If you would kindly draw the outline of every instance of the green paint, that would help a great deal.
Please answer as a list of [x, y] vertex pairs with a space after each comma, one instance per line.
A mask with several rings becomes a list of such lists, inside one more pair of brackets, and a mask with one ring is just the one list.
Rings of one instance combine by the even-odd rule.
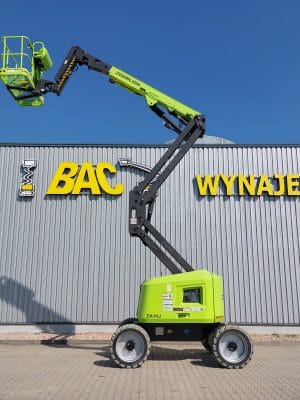
[[196, 116], [201, 114], [200, 112], [180, 102], [165, 94], [145, 83], [123, 71], [116, 67], [112, 66], [109, 71], [110, 80], [116, 83], [134, 93], [144, 97], [149, 107], [157, 104], [160, 105], [166, 109], [171, 113], [174, 113], [178, 116], [182, 117], [184, 120], [189, 121]]
[[[224, 321], [223, 289], [222, 284], [222, 277], [204, 270], [195, 271], [155, 278], [144, 281], [141, 287], [137, 318], [140, 323], [218, 323]], [[185, 294], [191, 292], [195, 293], [195, 298], [190, 298], [188, 302]]]
[[22, 97], [30, 94], [30, 90], [35, 89], [37, 81], [41, 79], [44, 72], [52, 67], [52, 62], [47, 50], [42, 42], [32, 42], [27, 36], [2, 36], [3, 48], [3, 52], [1, 55], [2, 61], [2, 65], [0, 69], [0, 78], [11, 94], [20, 106], [42, 106], [44, 102], [43, 96], [37, 97], [29, 97], [25, 99], [19, 99]]

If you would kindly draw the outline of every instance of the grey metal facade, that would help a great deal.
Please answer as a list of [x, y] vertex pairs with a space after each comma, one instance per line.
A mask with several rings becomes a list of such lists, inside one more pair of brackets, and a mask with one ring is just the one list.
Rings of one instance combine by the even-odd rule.
[[[1, 324], [28, 323], [111, 323], [135, 315], [140, 283], [147, 278], [169, 273], [139, 240], [128, 236], [128, 192], [143, 175], [139, 170], [119, 168], [116, 161], [121, 157], [128, 157], [137, 162], [153, 166], [167, 148], [163, 146], [29, 146], [1, 145], [0, 150], [0, 309]], [[300, 324], [300, 196], [227, 196], [220, 192], [218, 196], [199, 196], [194, 175], [239, 174], [249, 175], [300, 174], [300, 146], [227, 146], [194, 147], [187, 155], [160, 190], [154, 214], [154, 224], [191, 264], [223, 275], [227, 321], [246, 324]], [[86, 161], [96, 164], [105, 160], [117, 166], [117, 173], [111, 180], [112, 184], [123, 182], [126, 191], [120, 196], [103, 195], [55, 196], [46, 195], [47, 188], [58, 166], [61, 161], [71, 161], [81, 164]], [[19, 198], [18, 189], [22, 176], [21, 165], [24, 159], [35, 159], [37, 163], [33, 178], [37, 192], [33, 198]]]

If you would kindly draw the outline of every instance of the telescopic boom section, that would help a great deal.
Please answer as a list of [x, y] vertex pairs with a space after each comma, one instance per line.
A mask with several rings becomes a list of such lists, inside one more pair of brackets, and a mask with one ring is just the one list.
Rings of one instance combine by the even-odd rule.
[[86, 65], [88, 68], [108, 75], [111, 66], [96, 58], [86, 53], [84, 50], [77, 46], [73, 46], [70, 50], [55, 77], [55, 84], [51, 90], [60, 95], [63, 89], [69, 78], [75, 69], [79, 66]]
[[[60, 95], [65, 85], [75, 69], [79, 66], [85, 65], [90, 69], [107, 75], [111, 81], [136, 94], [144, 97], [148, 106], [164, 121], [165, 126], [175, 131], [179, 135], [158, 162], [138, 185], [130, 191], [129, 200], [129, 231], [131, 235], [139, 237], [142, 241], [160, 260], [172, 273], [179, 273], [183, 271], [190, 271], [194, 269], [155, 228], [151, 223], [151, 218], [158, 189], [165, 181], [184, 156], [197, 140], [203, 136], [205, 131], [205, 119], [204, 115], [154, 88], [127, 73], [92, 56], [79, 47], [72, 47], [55, 77], [55, 82], [40, 80], [36, 88], [36, 95], [42, 95], [48, 92], [53, 92]], [[177, 123], [173, 122], [175, 118]]]
[[132, 92], [145, 98], [147, 105], [158, 115], [165, 120], [165, 125], [179, 133], [180, 128], [177, 129], [177, 125], [171, 120], [167, 120], [162, 116], [163, 112], [157, 107], [159, 106], [165, 109], [171, 115], [177, 119], [182, 124], [186, 125], [191, 119], [200, 114], [199, 112], [169, 96], [116, 67], [112, 66], [97, 58], [87, 53], [78, 46], [74, 46], [70, 50], [55, 77], [55, 82], [41, 80], [37, 89], [38, 94], [44, 94], [48, 92], [53, 92], [60, 95], [63, 89], [73, 72], [79, 66], [85, 65], [90, 69], [108, 75], [110, 82], [115, 83], [124, 88]]

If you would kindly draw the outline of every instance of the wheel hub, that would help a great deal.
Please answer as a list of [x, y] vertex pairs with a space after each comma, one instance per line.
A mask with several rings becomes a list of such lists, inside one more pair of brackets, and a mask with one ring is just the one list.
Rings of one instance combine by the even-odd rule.
[[234, 351], [236, 351], [238, 346], [237, 347], [237, 343], [232, 341], [228, 343], [228, 349], [233, 352]]
[[127, 350], [132, 351], [135, 347], [135, 345], [133, 341], [131, 340], [129, 340], [126, 344], [126, 348]]

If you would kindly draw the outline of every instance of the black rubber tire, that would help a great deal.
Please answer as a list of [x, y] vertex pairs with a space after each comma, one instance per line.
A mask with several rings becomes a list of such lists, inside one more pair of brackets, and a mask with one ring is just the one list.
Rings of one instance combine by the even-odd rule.
[[124, 320], [119, 323], [118, 327], [128, 324], [136, 324], [138, 320], [136, 319], [138, 318], [128, 318]]
[[212, 352], [212, 348], [211, 347], [208, 340], [208, 336], [207, 338], [203, 339], [201, 342], [204, 348], [210, 353]]
[[246, 366], [250, 361], [252, 357], [253, 353], [253, 345], [251, 340], [247, 333], [238, 327], [230, 325], [222, 325], [216, 329], [213, 333], [212, 344], [212, 352], [217, 361], [225, 368], [234, 369], [240, 369]]
[[212, 345], [215, 332], [216, 329], [214, 329], [206, 338], [201, 341], [202, 344], [205, 349], [210, 353], [212, 353]]
[[[120, 326], [115, 332], [112, 336], [109, 348], [111, 358], [115, 363], [115, 364], [121, 368], [137, 368], [142, 366], [142, 365], [147, 359], [150, 352], [150, 339], [148, 333], [140, 326], [136, 324], [126, 324]], [[135, 347], [139, 348], [138, 349], [138, 354], [134, 354]], [[127, 347], [129, 345], [133, 348], [131, 349]], [[126, 340], [123, 343], [122, 340]]]

